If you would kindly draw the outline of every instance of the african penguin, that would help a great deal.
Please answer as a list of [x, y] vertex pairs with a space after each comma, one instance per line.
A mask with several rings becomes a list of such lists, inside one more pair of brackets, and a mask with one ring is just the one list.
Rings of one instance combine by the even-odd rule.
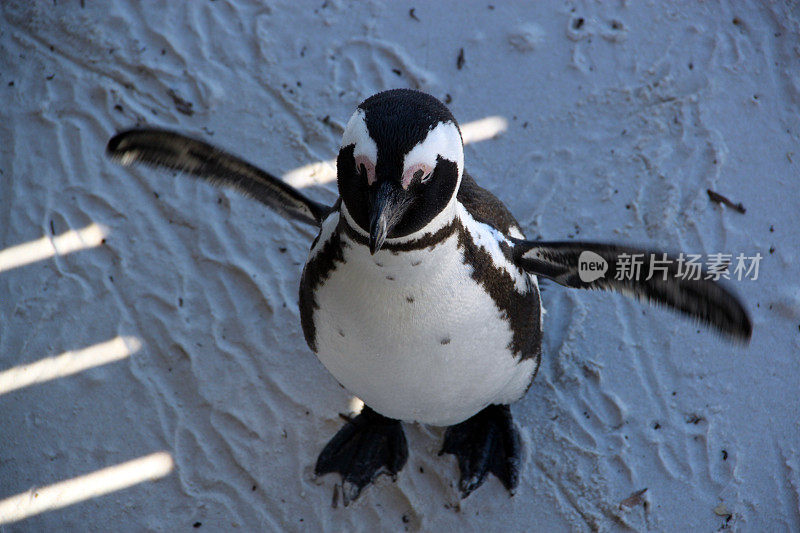
[[[346, 125], [337, 159], [338, 200], [331, 208], [313, 201], [269, 173], [198, 140], [165, 130], [139, 129], [119, 133], [109, 141], [107, 152], [125, 165], [137, 161], [180, 170], [216, 184], [232, 186], [290, 218], [320, 227], [301, 276], [299, 304], [302, 328], [308, 345], [333, 376], [366, 404], [361, 413], [345, 424], [319, 455], [315, 473], [339, 472], [346, 504], [382, 473], [396, 475], [406, 463], [408, 451], [401, 420], [447, 427], [441, 452], [456, 455], [463, 498], [482, 484], [487, 473], [493, 473], [511, 493], [517, 487], [521, 445], [508, 405], [522, 397], [539, 368], [542, 347], [541, 304], [537, 275], [569, 287], [615, 291], [678, 310], [737, 340], [748, 341], [753, 329], [741, 302], [720, 284], [706, 279], [685, 279], [677, 275], [673, 261], [669, 276], [635, 279], [618, 276], [624, 256], [641, 252], [646, 270], [652, 257], [649, 251], [611, 244], [527, 241], [514, 217], [495, 196], [478, 186], [464, 168], [463, 144], [458, 123], [444, 104], [426, 93], [408, 89], [394, 89], [373, 95], [360, 104]], [[579, 274], [578, 261], [585, 252], [608, 263], [606, 274], [586, 282]]]

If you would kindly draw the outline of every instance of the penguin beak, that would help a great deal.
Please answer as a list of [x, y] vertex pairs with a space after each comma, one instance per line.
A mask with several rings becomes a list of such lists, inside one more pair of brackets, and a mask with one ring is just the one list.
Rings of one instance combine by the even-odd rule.
[[372, 255], [379, 251], [388, 235], [394, 227], [401, 219], [412, 203], [413, 197], [408, 191], [402, 189], [399, 184], [389, 181], [384, 181], [374, 190], [370, 194], [370, 236], [369, 241], [370, 251]]

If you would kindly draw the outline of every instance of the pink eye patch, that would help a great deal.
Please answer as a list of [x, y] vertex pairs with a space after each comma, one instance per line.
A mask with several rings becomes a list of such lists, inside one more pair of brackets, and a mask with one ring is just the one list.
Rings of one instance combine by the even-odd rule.
[[402, 179], [402, 187], [407, 190], [413, 181], [418, 181], [422, 183], [426, 182], [431, 176], [434, 170], [430, 166], [424, 163], [416, 163], [404, 171]]
[[376, 180], [374, 163], [365, 155], [359, 155], [355, 157], [355, 166], [356, 172], [360, 175], [362, 179], [366, 179], [368, 185], [372, 185]]

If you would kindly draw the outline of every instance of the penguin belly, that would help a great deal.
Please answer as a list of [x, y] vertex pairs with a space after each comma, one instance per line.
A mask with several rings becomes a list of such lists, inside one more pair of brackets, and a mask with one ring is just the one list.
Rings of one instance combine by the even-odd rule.
[[490, 296], [472, 277], [472, 266], [466, 265], [455, 234], [430, 248], [398, 252], [383, 249], [371, 257], [367, 248], [343, 237], [343, 260], [318, 289], [315, 297], [318, 307], [314, 313], [318, 358], [340, 383], [374, 410], [387, 417], [436, 425], [452, 425], [467, 419], [491, 403], [510, 403], [523, 395], [536, 369], [537, 361], [516, 356], [510, 350], [512, 335], [510, 325]]

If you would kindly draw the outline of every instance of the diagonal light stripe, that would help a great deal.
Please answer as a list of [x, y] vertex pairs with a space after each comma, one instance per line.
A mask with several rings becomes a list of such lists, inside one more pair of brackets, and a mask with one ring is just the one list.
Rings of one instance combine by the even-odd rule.
[[[336, 180], [336, 159], [330, 159], [299, 167], [283, 175], [282, 179], [287, 183], [295, 187], [300, 188], [328, 183]], [[507, 130], [509, 122], [502, 116], [490, 116], [488, 117], [461, 125], [461, 131], [464, 144], [474, 143], [490, 139]]]
[[31, 385], [75, 374], [82, 371], [126, 358], [141, 349], [141, 342], [135, 337], [119, 337], [81, 350], [66, 352], [60, 355], [43, 359], [30, 364], [19, 366], [0, 372], [0, 395]]
[[299, 167], [288, 172], [282, 176], [282, 180], [294, 187], [301, 188], [328, 183], [336, 180], [336, 159], [330, 159]]
[[0, 500], [0, 525], [15, 522], [48, 511], [54, 510], [130, 487], [146, 481], [152, 481], [167, 476], [174, 468], [174, 462], [170, 453], [162, 451], [88, 474], [40, 488], [34, 488], [23, 493]]
[[353, 396], [349, 402], [349, 412], [358, 414], [362, 411], [364, 406], [364, 402], [360, 398]]
[[501, 133], [507, 130], [508, 126], [508, 121], [504, 117], [498, 116], [490, 116], [483, 119], [467, 123], [461, 126], [462, 137], [464, 144], [468, 144], [492, 139]]
[[45, 237], [32, 241], [0, 250], [0, 272], [9, 270], [58, 255], [65, 255], [76, 251], [99, 246], [107, 234], [107, 230], [98, 224], [92, 224], [80, 230], [71, 230], [54, 237]]

